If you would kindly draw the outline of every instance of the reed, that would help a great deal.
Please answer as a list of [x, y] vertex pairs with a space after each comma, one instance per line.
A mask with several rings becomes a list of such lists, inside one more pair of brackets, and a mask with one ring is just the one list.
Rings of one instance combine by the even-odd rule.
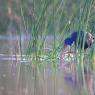
[[[59, 62], [59, 58], [58, 56], [63, 47], [63, 43], [64, 39], [65, 38], [73, 31], [78, 31], [82, 30], [90, 32], [89, 31], [91, 26], [90, 23], [92, 12], [94, 10], [93, 7], [95, 3], [95, 1], [93, 0], [83, 0], [74, 2], [73, 0], [72, 1], [62, 0], [42, 0], [36, 1], [38, 0], [33, 0], [33, 9], [34, 19], [31, 25], [31, 30], [30, 32], [31, 38], [28, 43], [28, 47], [26, 51], [26, 57], [28, 61], [30, 57], [31, 58], [34, 60], [30, 62], [35, 64], [35, 86], [36, 84], [35, 89], [37, 86], [36, 82], [38, 77], [37, 75], [41, 71], [36, 68], [43, 65], [43, 67], [45, 66], [44, 64], [48, 62], [52, 67], [53, 70], [57, 71]], [[87, 95], [87, 88], [85, 82], [84, 68], [85, 60], [84, 62], [85, 52], [83, 48], [82, 49], [81, 51], [79, 48], [78, 53], [80, 54], [76, 54], [76, 58], [75, 59], [77, 60], [76, 67], [78, 69], [76, 73], [78, 74], [78, 77], [82, 77], [84, 88], [83, 94], [81, 95]], [[26, 26], [26, 22], [24, 18], [23, 11], [24, 11], [21, 7], [21, 16], [22, 16], [25, 29], [26, 32], [27, 30], [27, 28], [25, 27], [29, 26], [28, 22]], [[52, 39], [48, 39], [47, 41], [47, 37], [52, 37]], [[55, 82], [56, 83], [57, 81], [56, 77], [54, 80]], [[91, 57], [89, 54], [89, 61]], [[84, 42], [85, 41], [85, 36], [83, 41]], [[48, 51], [46, 51], [46, 48], [48, 48]], [[45, 62], [42, 62], [42, 58], [43, 60]], [[40, 79], [42, 78], [39, 75]], [[44, 81], [44, 77], [42, 80]], [[83, 43], [83, 47], [84, 45], [84, 43]], [[43, 83], [42, 86], [44, 85]], [[57, 86], [56, 84], [54, 85]], [[57, 89], [56, 87], [54, 88]], [[38, 94], [33, 94], [36, 95]], [[94, 56], [94, 54], [92, 55]], [[94, 57], [93, 58], [94, 61]], [[56, 95], [55, 93], [54, 95]], [[35, 91], [36, 93], [36, 90]]]

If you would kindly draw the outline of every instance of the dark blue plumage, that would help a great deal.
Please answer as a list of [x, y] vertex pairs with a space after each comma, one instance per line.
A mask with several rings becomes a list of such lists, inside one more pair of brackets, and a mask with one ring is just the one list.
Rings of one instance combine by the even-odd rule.
[[77, 39], [77, 32], [73, 32], [70, 37], [68, 37], [64, 40], [64, 44], [67, 45], [72, 45], [74, 41], [75, 43]]
[[[93, 38], [92, 34], [88, 32], [89, 33], [82, 31], [78, 32], [72, 32], [72, 34], [64, 40], [64, 46], [69, 46], [67, 45], [71, 46], [74, 42], [75, 46], [76, 47], [81, 48], [85, 47], [83, 48], [86, 49], [91, 46], [91, 45], [93, 42]], [[85, 36], [85, 41], [84, 42], [84, 38]], [[85, 33], [86, 34], [86, 38], [85, 35]], [[77, 41], [77, 45], [76, 43]]]
[[72, 40], [75, 41], [77, 40], [77, 32], [73, 32], [71, 35]]
[[73, 41], [73, 39], [69, 37], [65, 39], [64, 42], [65, 45], [72, 45]]

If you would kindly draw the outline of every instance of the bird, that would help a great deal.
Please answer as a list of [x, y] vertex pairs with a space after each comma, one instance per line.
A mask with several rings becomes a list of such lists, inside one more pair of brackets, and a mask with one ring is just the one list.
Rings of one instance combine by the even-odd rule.
[[[73, 32], [72, 33], [69, 37], [65, 38], [64, 43], [64, 47], [71, 46], [72, 46], [73, 42], [75, 47], [75, 48], [79, 48], [82, 49], [83, 48], [85, 50], [90, 47], [91, 47], [92, 43], [93, 45], [94, 40], [94, 36], [89, 32], [79, 31], [80, 32], [75, 31]], [[86, 36], [85, 37], [85, 35], [86, 35]]]
[[[85, 49], [83, 50], [86, 51], [86, 49], [91, 47], [94, 42], [94, 37], [90, 32], [80, 31], [74, 31], [69, 35], [71, 36], [66, 37], [64, 40], [64, 48], [63, 47], [60, 57], [61, 62], [60, 60], [61, 65], [64, 70], [66, 72], [67, 72], [68, 75], [68, 69], [64, 69], [64, 68], [68, 68], [68, 67], [66, 67], [68, 64], [63, 64], [67, 61], [64, 60], [67, 58], [64, 58], [65, 53], [63, 52], [67, 51], [65, 49], [67, 46], [72, 46], [74, 43], [75, 49], [79, 49], [77, 48], [81, 49]], [[69, 64], [69, 65], [69, 69], [72, 73], [73, 77], [72, 75], [69, 79], [69, 81], [72, 81], [72, 79], [75, 84], [77, 81], [76, 77], [77, 79], [76, 75], [75, 70], [76, 72], [75, 68], [76, 70], [75, 66], [76, 68], [75, 64]], [[87, 76], [87, 71], [88, 73], [87, 69], [88, 70], [88, 66], [87, 68], [85, 66], [84, 68], [84, 73], [86, 76], [87, 79], [88, 77], [91, 81], [91, 77], [89, 76]], [[71, 51], [69, 52], [65, 52], [69, 54], [68, 55], [69, 57], [71, 52], [72, 53]], [[73, 62], [68, 62], [71, 63]], [[89, 90], [89, 87], [88, 88]]]

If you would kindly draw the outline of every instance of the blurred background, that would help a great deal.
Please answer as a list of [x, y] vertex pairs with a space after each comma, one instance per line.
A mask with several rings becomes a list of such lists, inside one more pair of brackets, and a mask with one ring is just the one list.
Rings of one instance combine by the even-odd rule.
[[[94, 87], [90, 88], [90, 92], [94, 92], [95, 78], [95, 43], [93, 44], [91, 48], [87, 49], [87, 50], [86, 54], [83, 54], [77, 53], [77, 55], [74, 54], [68, 55], [63, 54], [63, 59], [65, 63], [70, 64], [67, 68], [66, 70], [66, 74], [64, 73], [64, 69], [59, 67], [60, 63], [60, 53], [62, 52], [64, 39], [74, 31], [79, 31], [81, 30], [86, 31], [92, 33], [94, 37], [95, 35], [95, 0], [0, 0], [0, 95], [95, 95], [93, 94], [89, 94], [89, 89], [88, 91], [87, 88], [87, 84], [85, 81], [84, 74], [82, 70], [84, 63], [91, 63], [92, 68], [94, 69], [91, 69], [92, 76], [88, 76], [93, 80], [93, 86]], [[74, 62], [75, 63], [73, 67], [78, 69], [77, 70], [73, 70], [72, 71], [71, 66]], [[78, 78], [76, 79], [72, 79], [76, 77]], [[67, 76], [66, 79], [63, 77]], [[80, 63], [81, 65], [78, 64]], [[82, 72], [81, 74], [79, 73]]]

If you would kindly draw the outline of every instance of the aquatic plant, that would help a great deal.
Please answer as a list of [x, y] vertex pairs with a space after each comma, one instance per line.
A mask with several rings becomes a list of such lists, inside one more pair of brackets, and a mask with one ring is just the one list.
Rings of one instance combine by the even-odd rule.
[[[95, 15], [94, 13], [94, 9], [95, 1], [93, 0], [82, 0], [78, 1], [72, 0], [73, 1], [61, 0], [38, 0], [32, 0], [30, 4], [31, 4], [32, 8], [32, 12], [31, 15], [27, 16], [25, 14], [25, 10], [26, 8], [24, 7], [26, 2], [20, 2], [20, 11], [23, 25], [22, 23], [20, 30], [20, 31], [24, 31], [23, 30], [31, 35], [31, 37], [26, 48], [26, 50], [24, 54], [26, 55], [25, 59], [31, 62], [30, 66], [32, 63], [34, 67], [35, 83], [34, 95], [37, 95], [36, 89], [38, 92], [37, 87], [37, 83], [36, 83], [38, 79], [43, 79], [40, 81], [44, 81], [45, 84], [45, 75], [43, 75], [43, 78], [39, 77], [37, 77], [41, 75], [40, 70], [41, 72], [43, 66], [44, 70], [43, 68], [44, 73], [46, 69], [45, 66], [47, 66], [49, 64], [51, 66], [51, 70], [54, 71], [55, 76], [57, 76], [57, 72], [60, 69], [58, 69], [60, 57], [59, 58], [60, 53], [64, 47], [63, 43], [65, 38], [73, 32], [71, 31], [78, 31], [79, 34], [81, 30], [89, 32], [93, 32], [94, 35], [94, 33], [92, 27], [93, 26], [91, 22]], [[83, 46], [81, 50], [79, 47], [78, 51], [78, 55], [76, 49], [75, 57], [76, 65], [75, 63], [76, 71], [76, 76], [78, 77], [78, 81], [82, 83], [83, 82], [84, 89], [83, 92], [78, 93], [81, 95], [87, 95], [87, 88], [85, 82], [84, 68], [85, 60], [84, 62], [85, 52]], [[54, 94], [56, 91], [57, 87], [56, 83], [57, 79], [58, 78], [54, 77], [54, 85], [55, 83], [54, 90]], [[21, 55], [23, 55], [23, 51], [21, 47], [23, 47], [20, 42]], [[85, 37], [87, 35], [84, 35], [83, 40], [83, 45], [84, 47]], [[90, 61], [90, 58], [92, 58], [89, 53], [88, 58]], [[25, 5], [28, 7], [28, 4]], [[80, 89], [82, 88], [80, 85]], [[93, 54], [92, 55], [94, 56], [94, 52]], [[94, 61], [94, 57], [93, 56], [93, 58]], [[47, 92], [47, 87], [46, 90]], [[93, 17], [92, 15], [93, 13]]]

